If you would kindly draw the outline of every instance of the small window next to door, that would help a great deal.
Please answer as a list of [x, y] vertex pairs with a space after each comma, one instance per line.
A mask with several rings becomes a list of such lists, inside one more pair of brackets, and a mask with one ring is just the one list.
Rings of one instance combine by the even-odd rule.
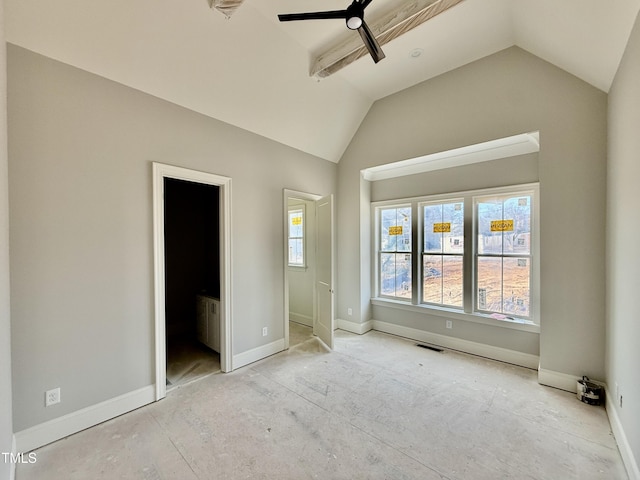
[[305, 233], [305, 212], [304, 205], [289, 208], [288, 213], [288, 265], [291, 267], [306, 267]]

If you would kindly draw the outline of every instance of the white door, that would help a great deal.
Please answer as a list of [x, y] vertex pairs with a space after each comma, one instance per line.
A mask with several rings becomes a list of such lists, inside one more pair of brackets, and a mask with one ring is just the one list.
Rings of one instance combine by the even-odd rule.
[[334, 312], [334, 259], [333, 214], [333, 195], [316, 200], [316, 234], [317, 238], [316, 249], [316, 286], [317, 312], [314, 323], [313, 333], [329, 347], [333, 350]]

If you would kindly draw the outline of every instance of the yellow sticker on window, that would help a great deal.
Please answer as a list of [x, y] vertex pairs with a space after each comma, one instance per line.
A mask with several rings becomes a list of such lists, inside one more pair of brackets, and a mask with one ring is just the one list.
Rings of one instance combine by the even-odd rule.
[[514, 220], [496, 220], [491, 222], [491, 231], [495, 232], [514, 231]]
[[433, 233], [450, 233], [451, 231], [451, 223], [449, 222], [445, 222], [441, 223], [434, 223], [433, 226]]
[[302, 223], [302, 217], [293, 217], [291, 220], [292, 225], [301, 225]]
[[390, 227], [389, 228], [389, 235], [391, 236], [398, 235], [402, 235], [403, 231], [403, 227], [401, 226], [392, 226]]

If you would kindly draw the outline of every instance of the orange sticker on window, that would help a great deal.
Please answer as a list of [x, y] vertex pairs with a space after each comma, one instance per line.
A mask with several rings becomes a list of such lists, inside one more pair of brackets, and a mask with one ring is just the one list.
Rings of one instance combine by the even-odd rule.
[[451, 223], [449, 222], [445, 222], [441, 223], [434, 223], [433, 226], [433, 233], [450, 233], [451, 231]]
[[403, 227], [401, 226], [392, 226], [390, 227], [389, 228], [389, 235], [391, 236], [398, 235], [402, 235], [403, 231]]
[[514, 220], [496, 220], [491, 222], [491, 231], [493, 232], [514, 231]]
[[293, 217], [291, 220], [292, 225], [301, 225], [302, 223], [302, 217]]

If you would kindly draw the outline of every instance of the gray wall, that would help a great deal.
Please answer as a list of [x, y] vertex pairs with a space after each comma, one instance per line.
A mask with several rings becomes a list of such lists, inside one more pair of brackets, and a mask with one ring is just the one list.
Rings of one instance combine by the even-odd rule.
[[[360, 169], [522, 133], [539, 130], [541, 143], [538, 161], [541, 202], [541, 315], [540, 354], [541, 369], [574, 375], [586, 374], [597, 379], [604, 379], [605, 287], [605, 233], [603, 227], [605, 218], [606, 116], [607, 94], [516, 47], [512, 47], [376, 102], [367, 116], [339, 164], [338, 208], [338, 318], [365, 321], [370, 318], [370, 275], [361, 265], [370, 262], [369, 211], [362, 206], [371, 192], [361, 186]], [[519, 343], [509, 341], [504, 348], [522, 349]], [[347, 307], [354, 308], [354, 317], [347, 317]], [[426, 320], [422, 328], [429, 329]]]
[[418, 174], [383, 180], [371, 182], [371, 201], [379, 201], [465, 191], [477, 189], [538, 182], [538, 153], [530, 154], [439, 170]]
[[[283, 338], [283, 188], [322, 194], [336, 193], [336, 165], [96, 76], [10, 45], [8, 55], [11, 258], [14, 427], [17, 431], [154, 383], [153, 262], [151, 161], [156, 161], [232, 177], [233, 327], [233, 354], [238, 354]], [[45, 390], [61, 386], [62, 404], [45, 409], [43, 399]], [[262, 326], [269, 327], [269, 337], [261, 337]]]
[[609, 140], [607, 238], [607, 349], [606, 359], [607, 381], [610, 394], [614, 396], [616, 382], [623, 397], [623, 407], [620, 408], [618, 400], [614, 398], [615, 411], [621, 422], [636, 462], [640, 461], [640, 385], [638, 381], [638, 366], [640, 362], [640, 350], [637, 343], [640, 338], [640, 317], [638, 313], [638, 292], [640, 265], [640, 251], [637, 246], [640, 235], [640, 223], [638, 214], [640, 171], [640, 15], [636, 20], [629, 42], [609, 95]]
[[[8, 189], [7, 134], [6, 101], [6, 53], [4, 37], [4, 5], [0, 2], [0, 453], [11, 452], [13, 435], [12, 414], [11, 354], [10, 347], [10, 298], [9, 275], [9, 222]], [[10, 464], [0, 460], [0, 479], [10, 479]]]

